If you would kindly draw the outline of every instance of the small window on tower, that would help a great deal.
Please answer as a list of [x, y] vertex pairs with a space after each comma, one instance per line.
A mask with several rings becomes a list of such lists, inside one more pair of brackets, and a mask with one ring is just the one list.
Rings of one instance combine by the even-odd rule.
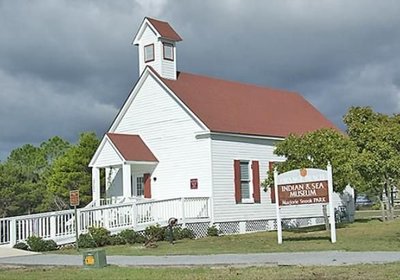
[[173, 61], [174, 59], [174, 55], [173, 50], [174, 52], [173, 45], [169, 43], [163, 43], [163, 50], [164, 58], [165, 60], [169, 60]]
[[152, 44], [144, 46], [144, 58], [145, 62], [155, 61], [154, 60], [154, 44]]

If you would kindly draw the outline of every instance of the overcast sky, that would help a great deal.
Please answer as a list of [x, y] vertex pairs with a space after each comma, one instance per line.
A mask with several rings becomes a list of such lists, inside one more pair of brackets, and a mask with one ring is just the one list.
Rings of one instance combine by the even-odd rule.
[[389, 114], [400, 112], [400, 0], [380, 0], [284, 0], [252, 1], [248, 0], [170, 1], [166, 0], [150, 1], [117, 0], [113, 1], [81, 0], [40, 0], [34, 1], [0, 0], [0, 160], [4, 160], [12, 149], [28, 143], [36, 145], [54, 136], [60, 136], [71, 142], [76, 142], [81, 131], [95, 131], [100, 137], [106, 132], [138, 77], [138, 61], [137, 48], [130, 44], [144, 16], [168, 21], [183, 39], [177, 46], [178, 70], [299, 92], [340, 128], [345, 129], [341, 118], [350, 106], [371, 106], [377, 111]]

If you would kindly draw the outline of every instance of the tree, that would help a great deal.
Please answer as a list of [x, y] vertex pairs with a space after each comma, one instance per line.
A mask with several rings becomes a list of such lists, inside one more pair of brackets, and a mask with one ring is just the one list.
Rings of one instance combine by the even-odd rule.
[[12, 151], [10, 155], [5, 162], [1, 165], [0, 188], [0, 205], [2, 205], [1, 215], [5, 216], [14, 215], [29, 214], [35, 211], [42, 201], [44, 194], [44, 185], [41, 180], [41, 175], [45, 169], [46, 163], [42, 150], [32, 145], [27, 144]]
[[[371, 107], [352, 107], [344, 117], [344, 121], [347, 126], [347, 132], [350, 138], [356, 145], [358, 150], [359, 156], [356, 167], [367, 183], [365, 189], [371, 193], [374, 193], [381, 197], [385, 194], [387, 198], [386, 203], [389, 214], [389, 218], [392, 218], [392, 209], [390, 199], [392, 186], [398, 183], [400, 178], [400, 116], [396, 115], [390, 116], [374, 112]], [[383, 209], [383, 201], [381, 204]]]
[[62, 155], [65, 151], [70, 146], [68, 142], [56, 136], [44, 142], [38, 147], [28, 144], [22, 146], [13, 150], [10, 154], [6, 161], [0, 164], [0, 216], [8, 216], [26, 214], [48, 210], [43, 206], [43, 202], [46, 196], [46, 184], [45, 186], [46, 177], [53, 161]]
[[51, 169], [50, 174], [47, 180], [48, 193], [52, 195], [49, 197], [48, 206], [53, 209], [59, 210], [60, 206], [68, 207], [69, 191], [74, 190], [80, 190], [80, 196], [81, 204], [88, 204], [91, 200], [91, 170], [88, 165], [100, 142], [94, 133], [88, 132], [80, 135], [79, 143], [66, 151], [64, 155], [55, 160]]
[[55, 136], [44, 142], [40, 145], [40, 147], [43, 151], [48, 165], [51, 166], [54, 161], [65, 154], [66, 151], [71, 147], [70, 143], [66, 141], [58, 136]]
[[[362, 182], [362, 178], [354, 167], [357, 156], [357, 150], [354, 144], [342, 133], [332, 129], [323, 129], [301, 135], [290, 135], [283, 141], [278, 143], [274, 152], [275, 154], [286, 158], [286, 161], [276, 163], [275, 166], [280, 174], [293, 169], [306, 168], [316, 168], [325, 169], [329, 161], [331, 163], [333, 171], [333, 185], [335, 191], [340, 192], [349, 184], [353, 186], [360, 186]], [[263, 186], [271, 186], [273, 182], [273, 173], [269, 171], [268, 176]]]

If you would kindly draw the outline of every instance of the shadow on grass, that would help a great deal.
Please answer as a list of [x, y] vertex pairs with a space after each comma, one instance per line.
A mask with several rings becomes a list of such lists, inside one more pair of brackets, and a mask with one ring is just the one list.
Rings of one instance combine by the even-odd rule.
[[313, 226], [301, 228], [297, 228], [283, 229], [284, 230], [290, 232], [296, 233], [300, 233], [317, 232], [326, 230], [324, 225], [316, 225], [318, 226]]
[[[283, 229], [286, 231], [294, 233], [304, 233], [317, 232], [326, 231], [325, 226], [326, 225], [316, 225], [318, 226], [313, 226], [301, 228], [299, 228]], [[336, 226], [337, 230], [339, 228], [346, 228], [351, 224], [349, 223], [337, 223]]]
[[304, 237], [287, 237], [282, 239], [285, 241], [308, 241], [325, 240], [330, 241], [330, 237], [328, 236], [306, 236], [308, 237], [302, 236]]
[[357, 223], [368, 223], [372, 221], [383, 221], [379, 218], [371, 218], [365, 217], [367, 218], [356, 218], [355, 221]]

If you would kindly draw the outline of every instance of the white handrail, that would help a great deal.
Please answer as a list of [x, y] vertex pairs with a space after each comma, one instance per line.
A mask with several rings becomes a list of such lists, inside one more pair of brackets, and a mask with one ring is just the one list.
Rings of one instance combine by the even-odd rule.
[[[131, 201], [123, 203], [92, 207], [78, 209], [78, 229], [79, 233], [83, 233], [87, 231], [89, 227], [98, 226], [104, 227], [115, 233], [127, 228], [131, 228], [135, 230], [143, 230], [146, 226], [158, 223], [164, 225], [170, 217], [174, 217], [180, 220], [184, 225], [186, 220], [197, 221], [203, 221], [210, 218], [209, 207], [210, 199], [207, 197], [188, 197], [186, 198], [173, 198], [161, 200]], [[10, 217], [0, 219], [0, 245], [7, 245], [12, 246], [19, 242], [24, 241], [30, 236], [34, 235], [39, 236], [45, 239], [52, 239], [60, 244], [73, 242], [75, 240], [74, 215], [74, 210], [59, 211], [29, 215]]]

